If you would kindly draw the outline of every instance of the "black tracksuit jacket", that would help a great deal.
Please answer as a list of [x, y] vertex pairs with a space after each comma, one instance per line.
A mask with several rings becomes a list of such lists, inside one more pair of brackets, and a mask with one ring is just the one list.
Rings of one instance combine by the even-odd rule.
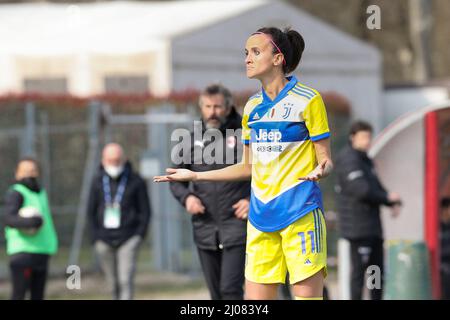
[[349, 146], [341, 151], [336, 159], [335, 165], [337, 177], [337, 183], [336, 187], [338, 212], [338, 228], [341, 236], [346, 239], [353, 240], [369, 238], [383, 238], [382, 228], [380, 216], [380, 205], [393, 205], [389, 202], [387, 192], [380, 182], [378, 178], [372, 161], [365, 152], [358, 151]]
[[133, 171], [131, 164], [127, 162], [123, 173], [117, 179], [113, 179], [109, 177], [110, 181], [112, 198], [114, 198], [116, 192], [121, 178], [123, 174], [129, 174], [125, 190], [121, 204], [121, 218], [120, 227], [116, 229], [108, 229], [103, 226], [105, 204], [102, 178], [106, 174], [102, 166], [92, 182], [88, 204], [88, 210], [87, 214], [90, 226], [92, 241], [101, 240], [113, 247], [118, 247], [131, 237], [135, 235], [140, 235], [143, 239], [147, 233], [151, 212], [146, 183], [138, 174]]
[[[192, 215], [192, 220], [194, 235], [194, 241], [199, 249], [216, 250], [220, 243], [225, 249], [237, 245], [244, 245], [246, 242], [246, 226], [247, 220], [238, 219], [234, 214], [235, 210], [232, 207], [235, 203], [244, 198], [250, 199], [250, 181], [241, 181], [239, 182], [195, 182], [191, 183], [175, 182], [170, 182], [170, 189], [177, 200], [184, 206], [186, 198], [190, 195], [194, 195], [200, 199], [206, 209], [204, 214]], [[241, 129], [241, 116], [233, 108], [225, 123], [221, 127], [222, 138], [216, 141], [211, 142], [205, 141], [194, 141], [194, 132], [191, 133], [191, 146], [189, 155], [182, 155], [186, 162], [179, 165], [173, 165], [177, 168], [185, 168], [194, 171], [205, 171], [223, 168], [231, 164], [226, 164], [224, 159], [223, 164], [206, 164], [202, 158], [200, 164], [194, 164], [194, 160], [195, 150], [199, 148], [202, 149], [213, 147], [211, 143], [218, 144], [233, 154], [233, 163], [237, 163], [238, 159], [241, 155], [238, 146], [242, 148], [241, 137], [226, 138], [226, 129]], [[225, 159], [227, 151], [223, 151], [223, 155]]]

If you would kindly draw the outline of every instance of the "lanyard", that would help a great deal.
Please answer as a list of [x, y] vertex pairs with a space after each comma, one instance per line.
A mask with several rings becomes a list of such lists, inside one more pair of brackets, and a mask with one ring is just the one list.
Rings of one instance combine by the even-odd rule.
[[121, 178], [113, 202], [112, 199], [111, 190], [109, 177], [105, 174], [104, 176], [103, 174], [103, 186], [105, 205], [112, 204], [120, 204], [126, 187], [128, 177], [128, 173], [126, 172], [125, 171]]

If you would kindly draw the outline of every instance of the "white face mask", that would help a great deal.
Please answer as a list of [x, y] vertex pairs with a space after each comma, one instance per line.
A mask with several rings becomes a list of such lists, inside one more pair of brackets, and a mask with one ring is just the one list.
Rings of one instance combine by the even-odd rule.
[[115, 179], [120, 176], [120, 175], [123, 171], [124, 170], [124, 166], [122, 165], [120, 166], [105, 166], [104, 168], [106, 172], [111, 178]]

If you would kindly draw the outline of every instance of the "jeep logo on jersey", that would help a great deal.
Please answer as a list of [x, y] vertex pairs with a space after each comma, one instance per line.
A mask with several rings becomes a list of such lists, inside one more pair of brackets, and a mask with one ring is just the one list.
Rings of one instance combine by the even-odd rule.
[[258, 142], [280, 142], [282, 138], [282, 135], [280, 131], [278, 130], [270, 130], [270, 131], [262, 129], [259, 129], [259, 131], [255, 132], [255, 137]]

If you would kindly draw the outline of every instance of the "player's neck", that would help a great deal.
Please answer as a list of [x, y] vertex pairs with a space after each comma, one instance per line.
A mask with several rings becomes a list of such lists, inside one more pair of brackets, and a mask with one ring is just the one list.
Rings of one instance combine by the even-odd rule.
[[261, 79], [261, 82], [265, 92], [270, 99], [274, 100], [283, 89], [286, 85], [288, 81], [285, 76], [281, 74], [276, 74], [278, 75], [272, 75], [272, 76]]

